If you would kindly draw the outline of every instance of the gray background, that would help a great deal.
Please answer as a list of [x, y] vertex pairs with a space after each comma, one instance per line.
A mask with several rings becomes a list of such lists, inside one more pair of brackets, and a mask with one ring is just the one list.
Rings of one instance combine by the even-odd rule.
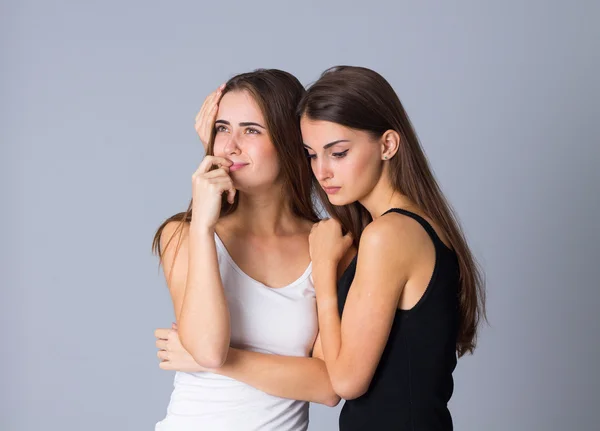
[[[487, 272], [490, 326], [483, 329], [477, 354], [459, 361], [451, 407], [457, 430], [599, 430], [597, 409], [600, 404], [599, 299], [599, 145], [600, 7], [598, 2], [520, 1], [486, 2], [368, 1], [356, 6], [343, 2], [195, 2], [90, 1], [2, 1], [0, 12], [1, 58], [0, 97], [1, 179], [1, 261], [0, 426], [1, 430], [153, 430], [154, 423], [165, 415], [173, 374], [158, 369], [152, 329], [171, 324], [170, 298], [149, 246], [155, 229], [164, 218], [187, 207], [191, 175], [203, 155], [192, 122], [206, 94], [234, 74], [260, 67], [276, 67], [292, 72], [307, 85], [324, 69], [335, 64], [363, 65], [381, 72], [394, 85], [413, 121], [442, 186], [459, 213], [472, 247]], [[311, 430], [335, 430], [339, 408], [311, 407]]]

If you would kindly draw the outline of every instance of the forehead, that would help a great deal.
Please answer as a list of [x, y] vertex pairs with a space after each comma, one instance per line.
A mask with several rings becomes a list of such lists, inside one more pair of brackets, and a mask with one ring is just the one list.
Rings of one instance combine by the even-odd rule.
[[225, 94], [220, 100], [218, 110], [217, 119], [221, 119], [236, 122], [252, 121], [257, 122], [261, 122], [263, 118], [262, 112], [253, 97], [247, 91], [233, 91]]
[[303, 116], [301, 120], [301, 127], [304, 143], [314, 149], [323, 147], [325, 145], [331, 142], [342, 139], [347, 139], [349, 140], [357, 137], [357, 131], [333, 122], [318, 120], [313, 120]]

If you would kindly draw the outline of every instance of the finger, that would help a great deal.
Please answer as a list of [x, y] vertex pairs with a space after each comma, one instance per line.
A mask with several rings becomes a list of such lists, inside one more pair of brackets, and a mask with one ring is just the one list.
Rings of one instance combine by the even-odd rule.
[[168, 360], [169, 352], [168, 352], [164, 350], [159, 350], [157, 353], [157, 357], [162, 360]]
[[170, 370], [168, 371], [174, 370], [174, 368], [171, 361], [166, 360], [159, 363], [159, 367], [164, 370]]
[[227, 199], [230, 204], [232, 204], [236, 194], [236, 190], [230, 178], [215, 178], [208, 180], [211, 185], [213, 185], [215, 191], [220, 195], [227, 192]]
[[214, 178], [208, 180], [210, 184], [214, 186], [220, 195], [221, 193], [228, 192], [229, 194], [229, 190], [234, 188], [232, 181], [228, 178]]
[[353, 242], [353, 235], [349, 232], [343, 237], [345, 242], [346, 246], [350, 246]]
[[220, 98], [220, 97], [222, 93], [222, 89], [220, 85], [213, 93], [212, 96], [211, 100], [211, 104], [216, 104]]
[[209, 128], [214, 127], [214, 122], [215, 122], [221, 97], [222, 97], [221, 92], [216, 92], [213, 100], [212, 100], [210, 105], [207, 105], [200, 120], [202, 124], [206, 129], [207, 132]]
[[155, 330], [154, 334], [157, 339], [167, 339], [170, 329], [166, 328], [160, 328]]
[[203, 103], [203, 104], [195, 117], [194, 122], [197, 123], [199, 122], [200, 118], [202, 118], [203, 112], [204, 112], [206, 108], [205, 107], [205, 103]]
[[224, 166], [229, 167], [234, 163], [229, 160], [222, 157], [214, 156], [205, 156], [196, 172], [197, 173], [205, 173], [209, 172], [214, 165], [219, 166]]
[[210, 184], [214, 187], [213, 190], [219, 195], [223, 195], [223, 193], [227, 193], [227, 201], [231, 204], [233, 204], [237, 191], [233, 185], [233, 182], [228, 178], [213, 178], [208, 180]]
[[205, 101], [203, 105], [203, 112], [205, 118], [206, 114], [210, 112], [218, 102], [220, 95], [220, 93], [218, 89], [214, 91], [213, 91]]
[[229, 167], [221, 167], [203, 174], [202, 178], [209, 179], [219, 178], [221, 177], [231, 179], [229, 176]]
[[234, 187], [231, 187], [227, 192], [228, 196], [227, 197], [228, 202], [232, 205], [233, 204], [235, 200], [236, 190]]
[[205, 108], [205, 103], [203, 103], [201, 107], [195, 117], [194, 122], [197, 123], [203, 112]]
[[201, 114], [206, 111], [209, 106], [211, 106], [213, 101], [216, 96], [218, 90], [215, 90], [208, 95], [203, 102], [203, 103], [199, 112], [196, 117], [196, 122], [200, 119], [202, 115]]
[[216, 102], [217, 104], [221, 102], [220, 101], [223, 95], [223, 92], [226, 86], [226, 84], [224, 83], [218, 88], [216, 98]]
[[197, 125], [203, 117], [206, 110], [206, 108], [205, 103], [204, 103], [198, 112], [194, 120], [195, 125]]
[[214, 127], [214, 123], [216, 119], [217, 114], [219, 106], [217, 102], [210, 110], [207, 114], [207, 118], [205, 122], [205, 124], [207, 128], [212, 127]]
[[161, 339], [157, 339], [156, 343], [155, 343], [157, 348], [161, 350], [167, 350], [167, 340]]

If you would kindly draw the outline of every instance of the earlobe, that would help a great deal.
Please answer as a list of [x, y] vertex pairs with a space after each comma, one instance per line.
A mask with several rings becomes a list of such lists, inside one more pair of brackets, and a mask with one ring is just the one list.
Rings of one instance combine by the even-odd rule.
[[382, 159], [387, 160], [393, 158], [398, 151], [401, 139], [400, 135], [396, 131], [392, 130], [387, 130], [382, 136]]

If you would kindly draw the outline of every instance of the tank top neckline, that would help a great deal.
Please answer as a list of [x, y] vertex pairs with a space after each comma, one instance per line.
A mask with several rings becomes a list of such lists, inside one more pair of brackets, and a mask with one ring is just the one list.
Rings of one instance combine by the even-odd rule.
[[306, 280], [311, 275], [312, 269], [312, 260], [306, 269], [300, 277], [291, 283], [287, 285], [280, 287], [272, 287], [265, 284], [257, 280], [250, 276], [241, 269], [237, 264], [229, 253], [225, 245], [221, 239], [215, 231], [214, 236], [217, 247], [225, 257], [234, 270], [240, 274], [243, 277], [247, 279], [253, 283], [258, 285], [264, 288], [275, 291], [284, 289], [288, 289], [296, 286], [300, 284]]

